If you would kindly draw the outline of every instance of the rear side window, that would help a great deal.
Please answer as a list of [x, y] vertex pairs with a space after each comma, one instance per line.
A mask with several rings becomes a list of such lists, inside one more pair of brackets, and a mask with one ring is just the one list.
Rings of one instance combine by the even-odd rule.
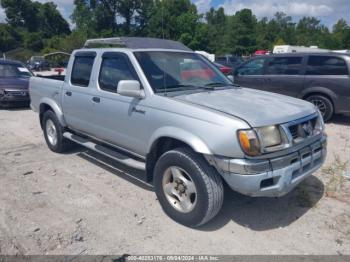
[[309, 75], [347, 75], [349, 74], [348, 69], [346, 62], [342, 59], [337, 57], [327, 56], [310, 56], [309, 59], [307, 66], [306, 74]]
[[246, 75], [262, 75], [263, 73], [263, 69], [265, 60], [263, 59], [255, 59], [245, 64], [237, 69], [236, 73], [241, 76]]
[[266, 70], [266, 75], [298, 75], [300, 72], [302, 66], [302, 62], [303, 58], [301, 57], [276, 57], [271, 59], [268, 63]]
[[89, 84], [91, 74], [94, 62], [94, 56], [76, 56], [75, 59], [72, 71], [71, 79], [71, 83], [74, 85], [78, 86], [87, 87]]
[[136, 73], [133, 68], [130, 64], [128, 59], [125, 55], [113, 53], [112, 55], [104, 55], [101, 66], [99, 78], [99, 84], [101, 89], [107, 91], [113, 92], [117, 92], [117, 88], [119, 81], [124, 80], [137, 80]]

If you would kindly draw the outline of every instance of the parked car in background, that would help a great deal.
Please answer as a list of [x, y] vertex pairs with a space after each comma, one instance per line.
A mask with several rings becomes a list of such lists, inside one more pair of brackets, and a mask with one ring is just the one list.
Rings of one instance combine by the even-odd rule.
[[226, 75], [228, 75], [232, 73], [232, 68], [218, 63], [214, 62], [214, 64], [220, 71]]
[[231, 70], [233, 70], [244, 62], [242, 58], [238, 56], [230, 55], [225, 55], [223, 56], [219, 56], [215, 58], [215, 62], [224, 66], [226, 66], [233, 69]]
[[316, 105], [322, 114], [325, 121], [330, 120], [334, 114], [350, 112], [350, 79], [349, 75], [350, 59], [350, 54], [326, 53], [296, 53], [292, 54], [280, 54], [258, 57], [248, 61], [236, 69], [234, 73], [234, 83], [251, 88], [278, 93], [303, 99], [308, 101]]
[[256, 56], [266, 55], [270, 54], [270, 51], [268, 50], [258, 50], [253, 54]]
[[28, 62], [28, 67], [30, 70], [37, 71], [41, 71], [50, 70], [50, 63], [42, 56], [32, 56]]
[[0, 60], [0, 106], [23, 105], [29, 105], [30, 100], [29, 95], [28, 86], [29, 88], [29, 80], [32, 74], [22, 63], [16, 61], [4, 60]]
[[[235, 85], [207, 59], [178, 42], [163, 39], [122, 37], [109, 39], [88, 40], [85, 48], [72, 52], [65, 79], [32, 77], [30, 81], [31, 107], [38, 115], [48, 147], [54, 152], [60, 153], [65, 151], [71, 142], [75, 142], [130, 167], [143, 171], [145, 181], [153, 184], [160, 204], [168, 215], [177, 222], [193, 227], [199, 226], [211, 220], [221, 209], [224, 196], [224, 180], [234, 190], [246, 195], [272, 197], [285, 195], [322, 166], [326, 156], [326, 136], [321, 115], [312, 104], [295, 98], [240, 87]], [[116, 48], [89, 48], [88, 42], [115, 44]]]

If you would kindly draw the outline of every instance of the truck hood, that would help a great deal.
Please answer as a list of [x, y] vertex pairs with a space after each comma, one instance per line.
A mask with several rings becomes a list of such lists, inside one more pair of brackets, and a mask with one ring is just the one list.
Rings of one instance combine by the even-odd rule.
[[284, 123], [304, 117], [309, 115], [315, 113], [315, 108], [311, 103], [298, 99], [286, 96], [268, 92], [245, 88], [234, 88], [236, 89], [217, 90], [176, 96], [175, 99], [186, 102], [205, 107], [225, 113], [242, 119], [249, 123], [253, 127], [259, 127]]
[[6, 77], [4, 78], [0, 78], [0, 89], [17, 90], [28, 90], [29, 84], [29, 79], [31, 78], [22, 78], [10, 77]]

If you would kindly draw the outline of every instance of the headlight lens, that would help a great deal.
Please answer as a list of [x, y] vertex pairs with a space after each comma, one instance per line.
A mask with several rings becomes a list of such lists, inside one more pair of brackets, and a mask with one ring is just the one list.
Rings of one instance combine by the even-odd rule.
[[316, 121], [314, 129], [314, 135], [323, 134], [321, 133], [325, 134], [325, 128], [324, 121], [322, 115], [318, 109], [317, 108], [318, 115], [319, 115]]
[[267, 127], [262, 127], [257, 129], [258, 132], [260, 136], [263, 147], [271, 147], [280, 145], [282, 142], [281, 134], [278, 126], [265, 126]]
[[238, 137], [241, 147], [245, 154], [249, 155], [250, 156], [256, 156], [260, 154], [261, 153], [261, 149], [259, 140], [255, 131], [253, 130], [242, 130], [238, 131]]

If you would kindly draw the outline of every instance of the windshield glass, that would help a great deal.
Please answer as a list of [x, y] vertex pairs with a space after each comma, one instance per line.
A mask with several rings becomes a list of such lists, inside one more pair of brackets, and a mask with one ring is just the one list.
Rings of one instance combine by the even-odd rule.
[[18, 65], [14, 64], [0, 64], [0, 77], [31, 77], [32, 75], [30, 71], [26, 68], [23, 66], [19, 64]]
[[193, 53], [162, 51], [147, 51], [143, 52], [135, 52], [135, 55], [147, 78], [155, 93], [165, 93], [169, 92], [207, 88], [213, 88], [217, 86], [231, 86], [232, 84], [216, 67], [199, 54]]

